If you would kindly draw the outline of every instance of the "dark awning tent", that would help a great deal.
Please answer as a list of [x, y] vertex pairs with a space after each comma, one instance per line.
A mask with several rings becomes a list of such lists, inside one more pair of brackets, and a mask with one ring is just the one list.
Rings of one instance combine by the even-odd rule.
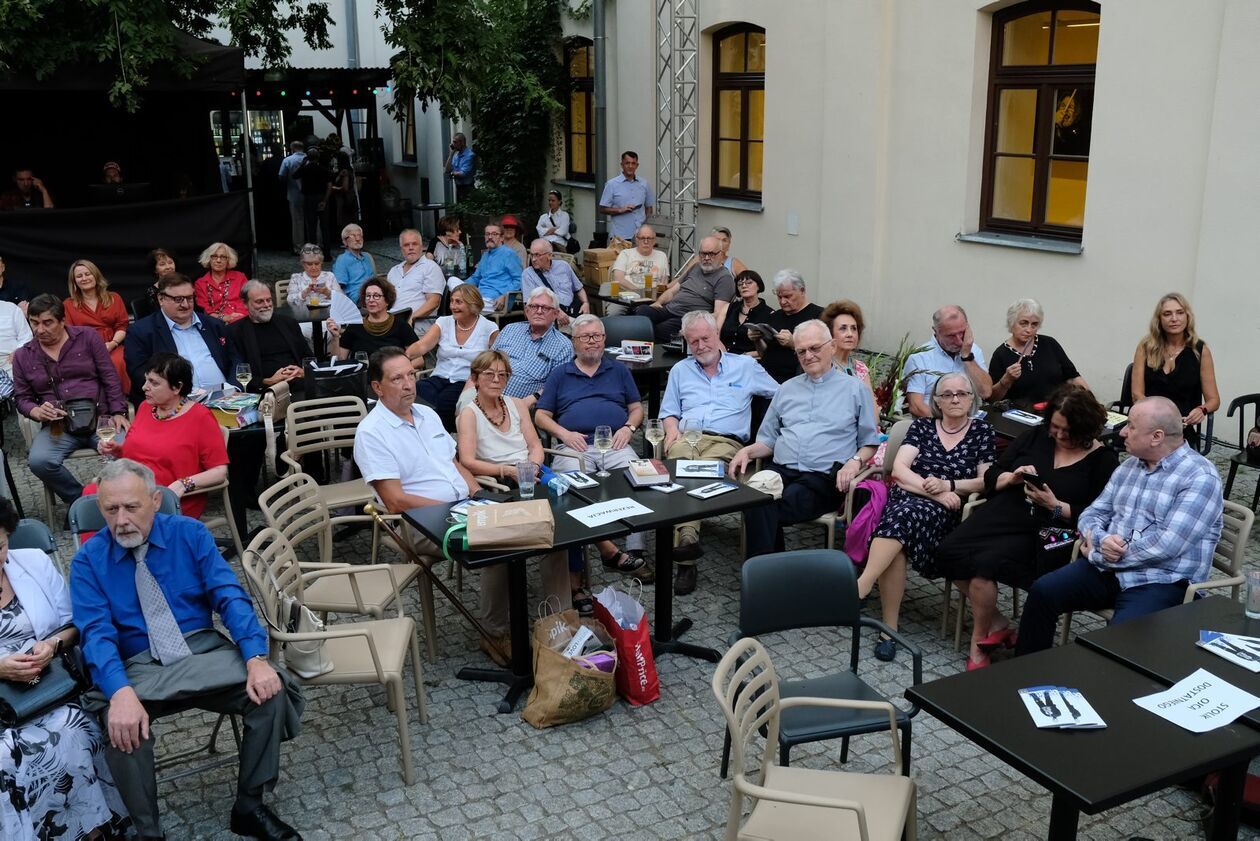
[[[210, 129], [211, 110], [240, 108], [245, 75], [243, 51], [175, 32], [181, 59], [152, 69], [136, 113], [116, 108], [107, 99], [113, 68], [102, 65], [65, 66], [46, 78], [0, 77], [0, 93], [5, 103], [7, 131], [0, 133], [0, 189], [9, 189], [15, 168], [31, 168], [53, 194], [57, 210], [0, 212], [0, 253], [7, 265], [6, 276], [19, 278], [36, 290], [67, 294], [67, 269], [74, 259], [87, 258], [99, 264], [111, 283], [128, 300], [153, 279], [147, 274], [145, 254], [158, 245], [177, 251], [182, 272], [201, 274], [194, 258], [213, 240], [229, 241], [247, 264], [252, 250], [248, 192], [222, 193], [218, 154]], [[147, 184], [150, 201], [101, 207], [92, 195], [106, 161], [118, 161], [129, 184]], [[176, 199], [182, 187], [191, 198]]]

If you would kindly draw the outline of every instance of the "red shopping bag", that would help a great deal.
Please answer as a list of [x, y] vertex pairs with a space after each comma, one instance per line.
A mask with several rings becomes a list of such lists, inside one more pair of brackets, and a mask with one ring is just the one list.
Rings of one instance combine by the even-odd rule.
[[604, 626], [615, 643], [618, 656], [618, 662], [615, 674], [617, 691], [633, 706], [646, 705], [660, 698], [660, 685], [652, 651], [650, 627], [642, 604], [628, 593], [619, 592], [609, 585], [595, 596], [594, 615]]

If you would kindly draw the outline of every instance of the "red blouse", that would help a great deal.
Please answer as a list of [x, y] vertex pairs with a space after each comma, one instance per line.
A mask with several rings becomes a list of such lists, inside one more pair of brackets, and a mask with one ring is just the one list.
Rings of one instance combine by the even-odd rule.
[[[123, 440], [121, 456], [140, 462], [154, 471], [158, 485], [169, 485], [178, 479], [196, 474], [211, 468], [229, 463], [222, 429], [210, 410], [200, 404], [193, 404], [189, 410], [174, 418], [159, 421], [154, 418], [151, 405], [144, 403], [138, 408], [134, 422]], [[181, 511], [184, 515], [199, 519], [204, 512], [207, 502], [205, 494], [181, 498]]]
[[248, 279], [241, 271], [229, 270], [225, 273], [224, 284], [214, 283], [209, 271], [194, 282], [195, 303], [201, 310], [217, 318], [224, 319], [225, 315], [232, 314], [244, 317], [248, 315], [247, 307], [241, 296], [241, 290]]

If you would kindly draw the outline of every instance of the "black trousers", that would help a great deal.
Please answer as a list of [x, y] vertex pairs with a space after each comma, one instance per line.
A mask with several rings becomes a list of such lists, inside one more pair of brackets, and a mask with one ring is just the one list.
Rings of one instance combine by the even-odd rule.
[[784, 488], [782, 497], [771, 505], [754, 508], [744, 513], [747, 553], [748, 557], [774, 552], [784, 551], [784, 538], [782, 526], [811, 521], [829, 511], [836, 511], [844, 497], [836, 488], [834, 475], [829, 472], [805, 472], [771, 462], [762, 469], [776, 471], [783, 478]]
[[655, 339], [659, 342], [668, 342], [681, 330], [681, 317], [674, 315], [663, 307], [658, 308], [650, 304], [642, 304], [634, 309], [633, 314], [648, 317], [653, 323]]

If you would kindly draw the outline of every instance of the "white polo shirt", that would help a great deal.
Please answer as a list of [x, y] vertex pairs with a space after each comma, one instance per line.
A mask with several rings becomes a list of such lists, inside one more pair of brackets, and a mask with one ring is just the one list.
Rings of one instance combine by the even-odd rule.
[[451, 502], [468, 497], [468, 485], [455, 465], [456, 447], [454, 439], [446, 432], [437, 414], [428, 406], [412, 404], [412, 423], [408, 423], [378, 402], [359, 425], [355, 433], [354, 458], [367, 483], [387, 479], [398, 479], [405, 493], [445, 502]]
[[[390, 311], [396, 313], [409, 308], [414, 313], [423, 305], [427, 294], [442, 295], [446, 288], [446, 279], [439, 265], [422, 254], [419, 260], [404, 272], [404, 264], [398, 264], [389, 271], [387, 278], [395, 287], [397, 295], [395, 303]], [[437, 316], [435, 311], [431, 316]]]

